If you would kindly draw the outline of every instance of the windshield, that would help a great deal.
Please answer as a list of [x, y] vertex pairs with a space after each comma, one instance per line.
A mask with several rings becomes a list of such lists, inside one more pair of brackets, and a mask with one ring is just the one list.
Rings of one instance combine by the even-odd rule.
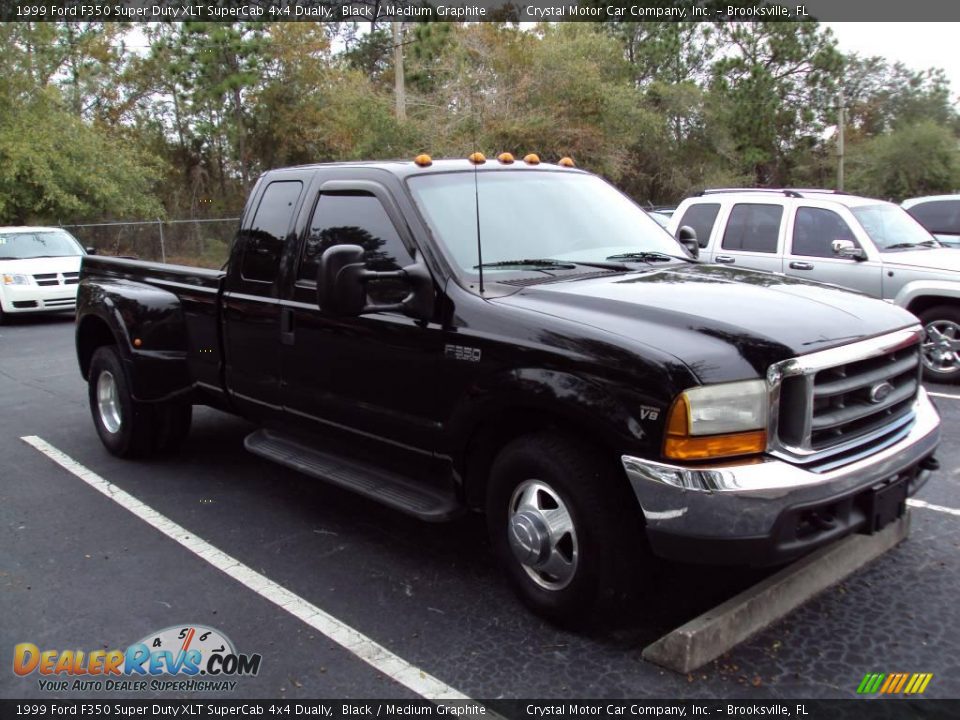
[[935, 238], [908, 213], [898, 206], [885, 204], [850, 207], [851, 212], [857, 218], [868, 235], [878, 248], [883, 251], [921, 247], [940, 247]]
[[77, 240], [64, 230], [35, 230], [0, 234], [0, 260], [23, 259], [42, 257], [78, 256], [83, 254], [83, 250]]
[[444, 244], [456, 265], [469, 275], [475, 275], [478, 263], [477, 242], [477, 203], [479, 210], [484, 272], [519, 272], [548, 260], [576, 263], [604, 262], [612, 257], [638, 253], [654, 253], [682, 257], [685, 253], [674, 239], [634, 203], [598, 177], [584, 174], [523, 170], [476, 173], [476, 198], [474, 172], [447, 173], [413, 177], [408, 181], [414, 197], [437, 239]]

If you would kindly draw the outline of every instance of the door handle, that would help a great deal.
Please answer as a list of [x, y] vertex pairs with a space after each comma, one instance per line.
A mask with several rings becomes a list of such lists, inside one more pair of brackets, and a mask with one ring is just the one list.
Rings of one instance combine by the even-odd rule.
[[280, 339], [282, 344], [287, 345], [293, 345], [295, 340], [294, 329], [294, 314], [292, 308], [282, 308], [280, 316]]
[[714, 258], [715, 262], [719, 263], [730, 264], [734, 264], [736, 259], [732, 256], [726, 255], [719, 255]]
[[814, 264], [807, 262], [798, 262], [794, 261], [789, 263], [789, 268], [797, 270], [810, 270], [814, 269]]

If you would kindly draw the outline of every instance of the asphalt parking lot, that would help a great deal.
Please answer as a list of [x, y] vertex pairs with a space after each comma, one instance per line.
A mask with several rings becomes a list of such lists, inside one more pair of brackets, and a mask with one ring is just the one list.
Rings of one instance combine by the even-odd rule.
[[[944, 419], [941, 468], [918, 496], [931, 507], [913, 507], [910, 540], [699, 672], [683, 677], [641, 660], [642, 646], [750, 584], [759, 574], [677, 565], [651, 589], [657, 600], [618, 632], [574, 634], [556, 629], [526, 612], [514, 599], [491, 558], [481, 517], [444, 525], [424, 524], [249, 455], [241, 444], [251, 425], [213, 410], [197, 408], [193, 432], [179, 455], [145, 462], [125, 462], [108, 455], [96, 436], [74, 355], [72, 318], [19, 319], [0, 327], [0, 669], [0, 698], [52, 697], [38, 687], [36, 676], [21, 678], [10, 672], [13, 645], [28, 641], [44, 649], [118, 649], [166, 627], [192, 623], [218, 628], [242, 651], [264, 656], [259, 675], [242, 679], [229, 698], [413, 698], [415, 683], [401, 683], [368, 653], [374, 642], [390, 651], [407, 672], [473, 698], [852, 698], [866, 672], [933, 672], [926, 697], [960, 698], [960, 513], [960, 485], [960, 387], [929, 387], [930, 391], [958, 397], [936, 397]], [[21, 439], [34, 435], [215, 548], [354, 630], [365, 641], [347, 650], [308, 623], [240, 583], [107, 497]], [[114, 692], [109, 696], [149, 698], [150, 694]]]

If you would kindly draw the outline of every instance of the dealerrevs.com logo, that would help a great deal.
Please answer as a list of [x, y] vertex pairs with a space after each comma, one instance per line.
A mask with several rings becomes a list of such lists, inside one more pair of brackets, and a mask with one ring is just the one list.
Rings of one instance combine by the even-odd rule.
[[258, 675], [262, 658], [260, 654], [239, 654], [229, 639], [217, 629], [195, 624], [170, 627], [150, 635], [122, 650], [42, 650], [35, 644], [27, 642], [17, 644], [14, 649], [13, 668], [15, 674], [22, 677], [38, 676], [38, 689], [50, 692], [79, 691], [233, 691], [237, 684], [237, 677]]

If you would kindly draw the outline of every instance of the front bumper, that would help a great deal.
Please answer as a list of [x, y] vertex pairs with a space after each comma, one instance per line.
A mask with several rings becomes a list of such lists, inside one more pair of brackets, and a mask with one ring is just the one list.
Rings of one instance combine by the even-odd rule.
[[648, 536], [654, 553], [671, 559], [722, 564], [774, 564], [788, 561], [826, 543], [853, 532], [871, 530], [873, 505], [879, 487], [897, 482], [906, 483], [906, 495], [913, 495], [929, 477], [932, 456], [940, 439], [940, 418], [925, 391], [920, 389], [913, 426], [903, 439], [871, 456], [827, 472], [817, 473], [773, 457], [711, 465], [683, 466], [664, 464], [630, 456], [620, 458], [645, 516]]
[[5, 285], [0, 292], [0, 308], [5, 314], [73, 311], [76, 307], [76, 301], [78, 288], [78, 284], [64, 285], [38, 286], [34, 285]]

